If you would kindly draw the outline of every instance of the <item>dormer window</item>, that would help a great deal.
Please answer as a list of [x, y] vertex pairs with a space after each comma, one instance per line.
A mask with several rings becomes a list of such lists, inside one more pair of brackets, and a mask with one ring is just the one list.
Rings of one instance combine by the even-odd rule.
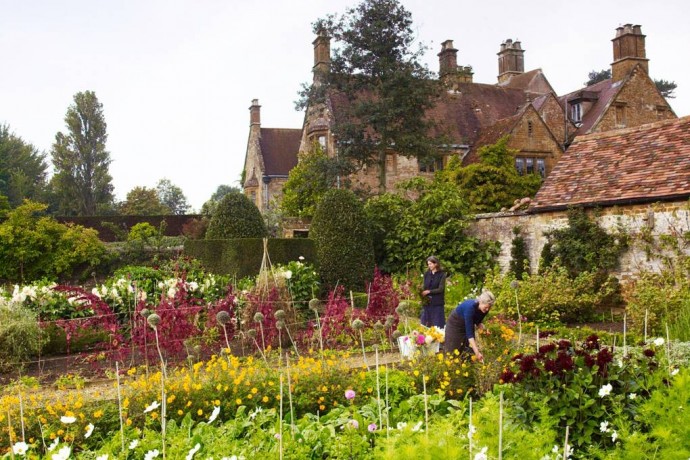
[[582, 107], [581, 103], [578, 102], [571, 105], [571, 120], [575, 123], [581, 123], [582, 121]]

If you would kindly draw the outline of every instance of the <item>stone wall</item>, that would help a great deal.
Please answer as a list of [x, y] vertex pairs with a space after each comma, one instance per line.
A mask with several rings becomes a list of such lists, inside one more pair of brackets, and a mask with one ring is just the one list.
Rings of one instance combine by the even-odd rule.
[[[599, 211], [598, 223], [610, 233], [619, 227], [631, 236], [631, 247], [621, 258], [620, 266], [616, 276], [623, 280], [634, 278], [642, 270], [658, 271], [662, 264], [659, 257], [649, 258], [639, 241], [639, 236], [648, 229], [656, 240], [662, 235], [675, 235], [679, 237], [685, 232], [690, 231], [690, 206], [688, 200], [653, 204], [644, 204], [607, 208]], [[509, 213], [495, 213], [478, 215], [476, 221], [468, 228], [469, 233], [484, 240], [492, 240], [501, 242], [501, 250], [498, 261], [503, 271], [507, 271], [511, 258], [511, 251], [514, 227], [520, 226], [529, 254], [531, 272], [537, 272], [541, 252], [546, 241], [545, 233], [550, 230], [567, 226], [567, 215], [565, 211], [548, 212], [529, 214], [525, 212]], [[690, 256], [690, 248], [686, 249]]]

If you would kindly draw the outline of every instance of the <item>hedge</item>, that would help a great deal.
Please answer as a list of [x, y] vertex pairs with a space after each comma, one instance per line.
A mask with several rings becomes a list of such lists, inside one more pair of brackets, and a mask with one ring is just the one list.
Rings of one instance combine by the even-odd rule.
[[[184, 253], [201, 261], [205, 268], [214, 273], [235, 275], [239, 278], [258, 274], [261, 266], [263, 255], [263, 238], [244, 238], [242, 239], [210, 240], [186, 240], [184, 246]], [[305, 238], [289, 238], [287, 239], [268, 239], [268, 246], [269, 256], [272, 264], [286, 264], [291, 261], [297, 260], [300, 256], [304, 257], [304, 261], [317, 265], [316, 255], [313, 240]]]

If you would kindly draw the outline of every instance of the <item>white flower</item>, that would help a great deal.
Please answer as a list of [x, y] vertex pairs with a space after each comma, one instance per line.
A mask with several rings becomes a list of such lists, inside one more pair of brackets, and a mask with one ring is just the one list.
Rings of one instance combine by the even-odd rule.
[[96, 460], [108, 460], [109, 456], [107, 453], [105, 454], [104, 454], [100, 456], [96, 457]]
[[616, 431], [615, 430], [612, 432], [611, 439], [612, 437], [612, 442], [616, 442], [618, 436]]
[[423, 425], [423, 422], [421, 421], [420, 420], [417, 424], [416, 423], [412, 429], [413, 432], [422, 431], [421, 429]]
[[300, 256], [297, 258], [301, 261], [305, 260], [304, 256]]
[[604, 397], [610, 395], [612, 390], [612, 386], [611, 384], [607, 384], [603, 386], [602, 386], [599, 391], [598, 393], [600, 397]]
[[292, 272], [290, 270], [286, 270], [283, 274], [284, 277], [289, 280], [292, 276]]
[[671, 371], [671, 376], [674, 376], [678, 374], [679, 370], [680, 369], [676, 368]]
[[197, 443], [189, 452], [186, 457], [186, 460], [191, 460], [194, 456], [200, 449], [201, 447], [199, 443]]
[[170, 298], [174, 298], [176, 294], [177, 291], [175, 287], [170, 287], [167, 291], [167, 297]]
[[154, 458], [158, 457], [160, 452], [156, 449], [155, 449], [147, 452], [144, 457], [144, 460], [151, 460]]
[[660, 338], [657, 338], [653, 341], [654, 345], [659, 347], [664, 345], [665, 342], [663, 338], [662, 337], [658, 337]]
[[138, 439], [134, 439], [134, 440], [130, 442], [129, 447], [130, 451], [131, 450], [135, 449], [138, 445], [139, 444], [139, 440]]
[[472, 424], [470, 424], [469, 427], [468, 431], [468, 435], [467, 435], [469, 439], [472, 439], [474, 433], [476, 433], [476, 427]]
[[84, 436], [85, 438], [89, 438], [92, 434], [94, 430], [94, 425], [90, 423], [87, 426], [86, 432]]
[[54, 460], [67, 460], [71, 454], [71, 450], [70, 446], [63, 446], [57, 453], [52, 455], [51, 459]]
[[54, 450], [58, 445], [60, 441], [60, 439], [58, 436], [48, 447], [47, 449], [49, 452]]
[[475, 460], [487, 460], [487, 452], [488, 448], [486, 446], [482, 448], [479, 453], [475, 454], [474, 459]]
[[560, 450], [558, 445], [554, 445], [554, 446], [551, 452], [554, 453], [559, 453]]
[[608, 421], [604, 421], [600, 423], [600, 431], [603, 433], [605, 433], [609, 431], [608, 424], [609, 426], [609, 422]]
[[217, 416], [218, 416], [220, 411], [220, 407], [219, 406], [215, 406], [208, 420], [208, 423], [211, 423], [216, 420]]
[[160, 407], [160, 403], [159, 403], [156, 401], [155, 401], [145, 408], [144, 413], [147, 413], [152, 411]]
[[199, 287], [198, 283], [193, 281], [188, 283], [188, 287], [189, 291], [196, 291]]
[[62, 416], [61, 419], [60, 419], [62, 423], [66, 424], [70, 424], [75, 422], [76, 421], [76, 417], [72, 416]]
[[91, 292], [91, 293], [97, 297], [101, 298], [101, 295], [97, 287], [94, 287]]
[[28, 445], [24, 442], [18, 442], [14, 444], [12, 448], [13, 454], [18, 455], [24, 456], [28, 450]]
[[404, 430], [406, 428], [407, 424], [406, 422], [398, 422], [396, 428], [399, 430]]
[[257, 406], [255, 410], [251, 412], [250, 411], [249, 418], [251, 420], [253, 420], [258, 414], [262, 412], [262, 408], [259, 406]]

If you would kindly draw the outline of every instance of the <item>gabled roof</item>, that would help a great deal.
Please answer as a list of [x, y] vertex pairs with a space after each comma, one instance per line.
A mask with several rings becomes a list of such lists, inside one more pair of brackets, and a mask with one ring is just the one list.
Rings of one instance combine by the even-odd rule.
[[590, 93], [596, 93], [598, 97], [592, 106], [583, 117], [580, 125], [575, 134], [577, 136], [589, 133], [590, 130], [602, 116], [606, 109], [627, 80], [625, 79], [614, 83], [612, 79], [608, 79], [559, 97], [558, 100], [561, 105], [565, 104], [566, 100], [570, 100], [578, 96], [578, 94], [585, 92]]
[[566, 208], [574, 205], [597, 206], [650, 202], [674, 199], [685, 199], [690, 197], [690, 116], [677, 119], [667, 120], [641, 126], [578, 137], [561, 158], [538, 192], [529, 210], [536, 212]]
[[463, 160], [463, 165], [478, 163], [480, 160], [478, 153], [479, 148], [483, 146], [495, 144], [500, 138], [512, 132], [518, 122], [524, 114], [527, 107], [526, 105], [518, 114], [499, 120], [492, 125], [482, 129], [475, 143], [468, 154]]
[[532, 93], [543, 94], [549, 93], [554, 91], [550, 84], [544, 75], [542, 69], [538, 68], [527, 72], [511, 76], [508, 80], [498, 84], [501, 87], [516, 89]]
[[299, 150], [302, 133], [302, 129], [261, 128], [259, 141], [261, 153], [263, 157], [265, 168], [264, 174], [268, 176], [287, 176], [290, 170], [297, 165], [297, 155]]

